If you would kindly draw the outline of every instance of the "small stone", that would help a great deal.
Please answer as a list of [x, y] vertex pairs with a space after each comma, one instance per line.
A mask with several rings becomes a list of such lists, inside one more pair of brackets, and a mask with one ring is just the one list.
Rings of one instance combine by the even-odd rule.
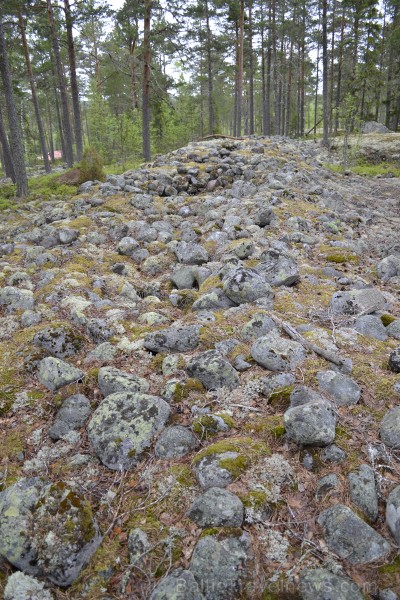
[[392, 590], [388, 588], [379, 591], [379, 600], [398, 600], [398, 595]]
[[70, 326], [58, 326], [60, 327], [49, 326], [36, 333], [33, 340], [34, 344], [57, 358], [66, 358], [77, 354], [81, 349], [83, 345], [83, 337], [79, 335]]
[[286, 434], [288, 439], [300, 445], [322, 446], [326, 446], [332, 443], [335, 437], [336, 416], [330, 403], [326, 401], [313, 401], [296, 407], [290, 408], [284, 413], [284, 423], [286, 430]]
[[241, 331], [241, 336], [244, 340], [251, 341], [256, 339], [269, 333], [276, 328], [275, 322], [267, 315], [261, 313], [258, 315], [256, 315], [249, 321], [244, 325]]
[[267, 335], [261, 337], [254, 342], [251, 348], [251, 355], [256, 362], [265, 368], [272, 371], [290, 371], [295, 369], [297, 365], [305, 359], [306, 354], [302, 345], [295, 341], [280, 337], [277, 332], [273, 331]]
[[275, 287], [284, 286], [292, 286], [296, 284], [300, 281], [300, 273], [296, 261], [290, 256], [272, 249], [265, 252], [261, 255], [259, 269], [263, 274], [267, 282]]
[[349, 473], [348, 478], [349, 478], [350, 496], [352, 501], [367, 517], [371, 522], [375, 522], [378, 516], [378, 498], [376, 490], [374, 471], [369, 465], [361, 464], [356, 471]]
[[29, 290], [16, 288], [17, 287], [7, 286], [0, 290], [0, 306], [5, 306], [9, 313], [17, 310], [29, 310], [33, 309], [34, 301], [33, 292]]
[[400, 346], [392, 351], [389, 357], [389, 368], [392, 372], [399, 373], [400, 373]]
[[54, 600], [53, 594], [45, 588], [45, 584], [35, 578], [18, 571], [8, 577], [6, 586], [4, 590], [4, 600]]
[[386, 540], [359, 517], [349, 507], [338, 504], [322, 512], [318, 518], [318, 522], [323, 529], [325, 538], [330, 549], [351, 564], [365, 564], [385, 558], [390, 552], [390, 546]]
[[112, 367], [101, 367], [98, 372], [98, 383], [101, 391], [104, 397], [117, 392], [139, 392], [146, 393], [149, 388], [149, 384], [145, 379]]
[[316, 497], [318, 500], [322, 499], [331, 491], [337, 489], [339, 485], [339, 481], [337, 475], [333, 473], [331, 473], [318, 480], [317, 484]]
[[396, 338], [394, 339], [400, 340], [400, 319], [397, 319], [391, 323], [386, 327], [386, 331], [389, 337]]
[[201, 593], [195, 578], [191, 572], [187, 570], [178, 569], [159, 582], [150, 596], [148, 600], [205, 600], [205, 597]]
[[199, 540], [193, 552], [189, 570], [194, 576], [206, 600], [231, 600], [239, 596], [242, 581], [246, 574], [250, 545], [250, 535], [244, 531], [240, 537], [227, 537], [219, 541], [215, 536], [207, 536]]
[[22, 327], [30, 327], [39, 323], [40, 323], [42, 318], [40, 314], [32, 310], [25, 310], [21, 316], [21, 323]]
[[270, 285], [266, 281], [264, 277], [256, 271], [252, 269], [245, 269], [240, 267], [232, 272], [228, 272], [227, 276], [224, 278], [223, 289], [224, 293], [230, 300], [239, 305], [245, 303], [249, 303], [261, 298], [268, 298], [272, 299], [273, 295], [273, 291]]
[[79, 235], [79, 231], [69, 228], [63, 228], [58, 230], [58, 236], [60, 241], [62, 245], [67, 245], [71, 244], [78, 239]]
[[400, 448], [400, 406], [397, 406], [387, 412], [384, 417], [381, 425], [380, 432], [380, 436], [385, 445], [391, 448], [397, 449]]
[[178, 325], [174, 324], [172, 327], [154, 332], [147, 335], [144, 340], [144, 347], [152, 352], [158, 353], [169, 352], [187, 352], [195, 349], [199, 343], [199, 337], [200, 325]]
[[130, 564], [133, 565], [140, 564], [148, 551], [150, 550], [151, 546], [147, 535], [144, 531], [139, 528], [137, 528], [130, 531], [128, 538], [128, 547]]
[[202, 353], [194, 357], [188, 364], [187, 369], [190, 376], [199, 379], [206, 389], [213, 390], [223, 387], [233, 389], [238, 386], [239, 380], [238, 374], [228, 361], [221, 356], [218, 352], [210, 350]]
[[157, 441], [155, 448], [155, 453], [158, 458], [166, 459], [177, 458], [184, 456], [193, 450], [198, 446], [199, 442], [196, 436], [187, 428], [180, 426], [171, 426], [162, 431]]
[[384, 281], [389, 281], [393, 277], [400, 276], [400, 257], [395, 255], [390, 255], [381, 260], [377, 265], [377, 270], [378, 276]]
[[38, 375], [37, 375], [39, 382], [50, 390], [55, 391], [62, 387], [78, 381], [84, 379], [84, 372], [57, 358], [51, 357], [46, 357], [39, 362], [38, 369]]
[[144, 451], [150, 447], [155, 436], [164, 426], [170, 415], [170, 407], [165, 401], [158, 397], [139, 393], [121, 392], [107, 396], [93, 414], [88, 426], [88, 434], [94, 450], [100, 459], [108, 468], [116, 470], [123, 469], [132, 469], [141, 458]]
[[340, 448], [333, 443], [322, 450], [320, 456], [322, 460], [329, 463], [338, 464], [342, 463], [347, 457], [346, 453]]
[[290, 395], [290, 408], [303, 405], [313, 401], [319, 401], [323, 400], [322, 396], [317, 392], [310, 388], [306, 386], [296, 386], [293, 390]]
[[334, 402], [338, 406], [349, 406], [358, 403], [361, 394], [361, 390], [358, 384], [354, 380], [347, 376], [334, 371], [329, 370], [327, 371], [321, 371], [317, 373], [317, 377], [320, 389], [331, 396]]
[[57, 414], [54, 422], [49, 431], [49, 436], [54, 440], [58, 440], [70, 432], [81, 428], [84, 424], [90, 413], [90, 402], [86, 397], [80, 394], [78, 394], [70, 397], [65, 400]]
[[310, 568], [302, 571], [300, 578], [300, 592], [302, 600], [363, 600], [364, 597], [356, 584], [348, 578], [333, 573], [324, 568]]
[[386, 507], [386, 521], [387, 525], [393, 536], [395, 540], [397, 545], [400, 545], [400, 486], [396, 486], [391, 492], [388, 497]]
[[374, 288], [364, 288], [364, 289], [336, 292], [331, 299], [330, 308], [334, 314], [356, 315], [360, 313], [366, 314], [385, 309], [386, 300], [383, 294], [378, 290]]
[[243, 504], [238, 497], [225, 489], [217, 488], [210, 488], [193, 502], [187, 514], [189, 518], [193, 520], [199, 527], [241, 527], [244, 516], [244, 509]]
[[182, 241], [177, 244], [175, 249], [175, 253], [179, 262], [184, 264], [193, 265], [200, 265], [209, 261], [208, 254], [204, 247], [200, 245], [193, 242], [188, 242]]
[[224, 488], [234, 481], [234, 477], [231, 471], [228, 467], [229, 463], [233, 463], [239, 459], [240, 461], [240, 453], [233, 451], [222, 452], [222, 453], [207, 455], [194, 464], [194, 470], [196, 477], [200, 485], [203, 489], [207, 489], [215, 487]]
[[195, 283], [195, 278], [194, 273], [192, 267], [178, 267], [172, 274], [170, 278], [172, 282], [176, 289], [189, 289], [193, 288]]
[[127, 256], [132, 256], [137, 249], [141, 248], [140, 247], [139, 243], [133, 238], [128, 236], [125, 237], [124, 237], [119, 241], [117, 249], [119, 254]]

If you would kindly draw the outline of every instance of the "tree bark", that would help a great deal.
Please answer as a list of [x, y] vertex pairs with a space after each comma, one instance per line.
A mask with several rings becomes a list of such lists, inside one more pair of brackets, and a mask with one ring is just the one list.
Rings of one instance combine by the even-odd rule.
[[237, 122], [236, 133], [239, 138], [241, 136], [242, 122], [243, 100], [243, 71], [244, 49], [244, 0], [240, 0], [239, 34], [238, 55], [238, 63], [237, 67], [238, 71], [237, 99]]
[[254, 104], [254, 67], [253, 44], [253, 25], [252, 8], [253, 0], [249, 0], [249, 34], [248, 38], [249, 42], [249, 132], [252, 136], [255, 132]]
[[328, 78], [328, 53], [327, 30], [327, 4], [328, 0], [322, 0], [322, 38], [323, 72], [323, 145], [328, 148], [329, 140], [329, 101]]
[[16, 179], [14, 167], [9, 144], [0, 106], [0, 141], [2, 148], [2, 155], [4, 166], [6, 176], [11, 178], [14, 184], [16, 183]]
[[212, 61], [211, 40], [212, 32], [211, 34], [210, 20], [209, 7], [208, 0], [205, 0], [206, 31], [207, 39], [207, 59], [208, 81], [208, 113], [209, 125], [208, 127], [210, 135], [214, 133], [215, 122], [214, 111], [214, 93], [213, 84]]
[[143, 158], [148, 161], [151, 157], [150, 134], [150, 89], [151, 67], [151, 49], [150, 36], [151, 20], [152, 0], [145, 0], [144, 15], [143, 60], [143, 79], [142, 102], [142, 125], [143, 147]]
[[24, 51], [25, 59], [29, 82], [30, 83], [32, 98], [38, 129], [40, 144], [46, 173], [51, 173], [51, 167], [48, 152], [40, 109], [36, 91], [36, 85], [33, 73], [27, 41], [24, 22], [21, 10], [18, 10], [18, 21], [21, 34], [21, 38]]
[[65, 154], [64, 158], [69, 168], [73, 166], [73, 154], [72, 131], [69, 113], [67, 93], [61, 58], [60, 51], [55, 22], [53, 8], [50, 0], [46, 0], [47, 6], [48, 19], [50, 27], [52, 45], [56, 67], [61, 99], [61, 105], [63, 121], [64, 136]]
[[0, 12], [0, 70], [3, 83], [10, 133], [10, 143], [17, 187], [16, 193], [18, 197], [26, 197], [28, 194], [28, 183], [21, 135], [14, 97], [12, 81], [5, 40], [2, 17]]
[[73, 106], [74, 122], [75, 140], [76, 144], [77, 160], [80, 161], [83, 153], [83, 146], [82, 123], [79, 96], [79, 90], [76, 69], [76, 60], [75, 47], [73, 35], [73, 20], [69, 0], [64, 0], [65, 13], [66, 19], [66, 27], [68, 52], [70, 72], [70, 78], [72, 101]]

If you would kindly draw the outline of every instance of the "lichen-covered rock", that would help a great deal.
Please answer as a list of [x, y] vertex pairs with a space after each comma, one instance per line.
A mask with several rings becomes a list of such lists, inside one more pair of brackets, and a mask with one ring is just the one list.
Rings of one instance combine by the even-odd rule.
[[319, 479], [317, 483], [316, 494], [316, 499], [321, 499], [325, 496], [331, 491], [337, 489], [339, 485], [339, 481], [337, 475], [334, 473], [330, 473]]
[[152, 352], [158, 353], [167, 352], [184, 352], [194, 350], [199, 343], [199, 339], [200, 325], [177, 325], [175, 324], [169, 328], [150, 333], [144, 338], [144, 347]]
[[383, 418], [380, 430], [380, 436], [385, 445], [391, 448], [397, 449], [400, 448], [400, 406], [397, 406], [387, 412]]
[[6, 286], [0, 290], [0, 306], [6, 307], [7, 311], [12, 312], [18, 310], [28, 310], [33, 309], [34, 305], [34, 299], [33, 292], [29, 290], [23, 289], [18, 288], [10, 286]]
[[205, 600], [192, 573], [187, 570], [177, 569], [161, 581], [150, 595], [149, 600]]
[[300, 273], [296, 261], [290, 256], [272, 249], [265, 252], [261, 255], [261, 261], [258, 270], [260, 270], [268, 283], [275, 287], [284, 286], [292, 286], [296, 284], [300, 281]]
[[94, 450], [102, 462], [110, 469], [132, 469], [141, 458], [144, 451], [150, 447], [155, 436], [162, 429], [170, 414], [170, 407], [165, 401], [158, 397], [138, 393], [120, 392], [107, 396], [93, 414], [88, 426], [88, 434]]
[[385, 281], [389, 280], [393, 277], [400, 276], [400, 257], [395, 255], [390, 255], [381, 260], [377, 265], [377, 269], [378, 277]]
[[138, 527], [130, 531], [128, 539], [128, 547], [130, 564], [137, 564], [143, 561], [147, 552], [151, 549], [151, 544], [146, 533]]
[[228, 361], [221, 356], [218, 352], [210, 350], [202, 353], [194, 357], [188, 364], [187, 369], [190, 376], [199, 379], [206, 389], [213, 390], [222, 387], [226, 387], [230, 389], [237, 387], [239, 380], [238, 374]]
[[117, 249], [119, 254], [126, 256], [132, 256], [140, 247], [139, 243], [133, 238], [129, 236], [125, 236], [119, 241]]
[[198, 446], [199, 442], [196, 436], [188, 429], [179, 425], [169, 427], [162, 431], [157, 441], [155, 448], [155, 453], [158, 458], [168, 459], [181, 457], [187, 454], [193, 450]]
[[322, 460], [329, 463], [338, 464], [344, 462], [347, 456], [345, 452], [340, 448], [333, 443], [322, 450], [320, 456]]
[[397, 319], [391, 323], [386, 327], [386, 331], [389, 337], [393, 337], [395, 339], [400, 340], [400, 319]]
[[302, 600], [363, 600], [364, 597], [357, 585], [349, 579], [331, 572], [324, 568], [310, 568], [302, 571], [300, 578], [300, 592]]
[[170, 276], [171, 281], [176, 289], [190, 289], [194, 287], [195, 279], [194, 271], [192, 267], [178, 267]]
[[68, 326], [49, 326], [36, 333], [33, 340], [35, 345], [45, 350], [50, 354], [58, 358], [66, 358], [74, 355], [80, 351], [83, 345], [84, 340], [82, 336], [76, 333], [72, 327]]
[[175, 253], [179, 262], [184, 264], [191, 265], [200, 265], [209, 261], [208, 254], [204, 247], [199, 244], [192, 242], [188, 242], [182, 241], [177, 244], [175, 249]]
[[57, 414], [55, 420], [49, 431], [49, 436], [54, 440], [58, 440], [70, 432], [81, 428], [84, 424], [90, 413], [90, 402], [84, 395], [78, 394], [65, 399]]
[[330, 305], [331, 310], [335, 314], [356, 315], [360, 313], [366, 314], [378, 311], [384, 309], [386, 302], [384, 295], [377, 288], [366, 288], [362, 289], [336, 292], [332, 297]]
[[320, 401], [313, 401], [288, 409], [284, 415], [284, 423], [286, 430], [286, 434], [288, 439], [300, 445], [322, 446], [326, 446], [332, 443], [335, 438], [336, 416], [330, 403], [321, 399]]
[[396, 373], [400, 373], [400, 347], [394, 349], [391, 353], [389, 357], [388, 365], [390, 370]]
[[272, 371], [291, 371], [300, 363], [305, 359], [306, 353], [302, 345], [295, 341], [284, 338], [279, 336], [278, 332], [274, 330], [265, 336], [258, 338], [253, 344], [251, 348], [251, 355], [256, 362], [265, 368]]
[[359, 386], [352, 378], [332, 370], [321, 371], [316, 374], [321, 391], [329, 394], [337, 406], [349, 406], [355, 404], [360, 400], [361, 390]]
[[54, 600], [53, 594], [45, 588], [45, 584], [33, 577], [25, 574], [19, 571], [17, 571], [8, 578], [6, 586], [4, 590], [4, 600]]
[[220, 526], [237, 527], [241, 527], [244, 516], [244, 509], [243, 504], [238, 497], [227, 490], [219, 488], [210, 488], [203, 494], [196, 499], [189, 509], [187, 514], [199, 527], [216, 527]]
[[244, 325], [241, 331], [241, 335], [243, 339], [247, 341], [251, 341], [256, 339], [269, 333], [276, 328], [275, 322], [266, 314], [261, 313], [256, 315], [249, 321]]
[[349, 481], [350, 497], [352, 501], [367, 517], [371, 522], [375, 522], [378, 516], [378, 498], [376, 489], [374, 471], [368, 464], [362, 464], [354, 471], [349, 473], [348, 477]]
[[246, 269], [239, 267], [233, 271], [229, 272], [224, 279], [223, 286], [223, 291], [228, 298], [236, 304], [250, 303], [260, 298], [273, 298], [273, 291], [270, 285], [266, 281], [264, 277], [256, 271], [252, 269]]
[[396, 486], [390, 493], [387, 500], [386, 509], [386, 521], [387, 525], [393, 536], [395, 540], [397, 545], [400, 545], [400, 486]]
[[105, 397], [118, 392], [129, 392], [134, 393], [139, 392], [146, 393], [149, 388], [149, 384], [145, 379], [130, 373], [127, 373], [116, 368], [110, 367], [103, 367], [99, 369], [98, 376], [98, 383], [103, 396]]
[[23, 478], [0, 494], [0, 554], [16, 567], [33, 576], [43, 576], [59, 586], [68, 586], [77, 578], [82, 568], [88, 561], [100, 543], [101, 538], [97, 524], [93, 517], [90, 505], [84, 498], [66, 486], [63, 482], [51, 483], [39, 478]]
[[318, 522], [322, 527], [327, 544], [330, 549], [351, 564], [364, 564], [385, 558], [390, 551], [390, 546], [384, 538], [346, 506], [338, 504], [322, 512], [318, 518]]
[[40, 361], [38, 368], [38, 372], [37, 376], [40, 383], [52, 391], [55, 391], [66, 385], [76, 382], [84, 378], [84, 372], [63, 361], [60, 359], [52, 357], [46, 357]]
[[231, 600], [238, 597], [246, 575], [250, 546], [250, 535], [244, 531], [239, 537], [230, 537], [220, 540], [213, 536], [207, 536], [199, 540], [193, 552], [189, 570], [194, 576], [206, 600]]

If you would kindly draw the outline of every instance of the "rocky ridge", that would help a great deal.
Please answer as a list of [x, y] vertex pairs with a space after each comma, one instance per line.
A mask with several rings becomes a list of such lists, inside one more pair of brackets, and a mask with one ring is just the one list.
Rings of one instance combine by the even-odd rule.
[[230, 600], [234, 598], [292, 599], [343, 598], [396, 598], [400, 591], [400, 455], [400, 302], [400, 180], [337, 175], [323, 166], [329, 158], [316, 143], [276, 138], [254, 138], [241, 140], [222, 139], [193, 143], [123, 175], [108, 176], [105, 183], [85, 182], [76, 196], [59, 203], [34, 201], [5, 213], [0, 228], [0, 430], [0, 588], [5, 598], [162, 599]]

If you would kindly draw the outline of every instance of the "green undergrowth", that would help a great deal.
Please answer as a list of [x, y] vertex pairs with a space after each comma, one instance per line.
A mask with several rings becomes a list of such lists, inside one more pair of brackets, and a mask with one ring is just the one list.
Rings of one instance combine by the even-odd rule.
[[28, 184], [29, 186], [29, 198], [21, 199], [15, 199], [16, 187], [14, 184], [0, 184], [0, 211], [12, 208], [20, 208], [28, 201], [40, 200], [45, 201], [50, 199], [55, 200], [62, 200], [70, 197], [76, 193], [76, 186], [63, 184], [58, 181], [59, 173], [44, 175], [29, 178]]
[[[368, 163], [367, 161], [359, 159], [356, 164], [348, 167], [347, 169], [360, 176], [374, 177], [378, 175], [384, 176], [390, 174], [394, 177], [400, 177], [400, 163], [396, 162], [381, 162], [376, 164]], [[342, 164], [326, 164], [323, 166], [336, 173], [343, 173], [343, 168]]]

